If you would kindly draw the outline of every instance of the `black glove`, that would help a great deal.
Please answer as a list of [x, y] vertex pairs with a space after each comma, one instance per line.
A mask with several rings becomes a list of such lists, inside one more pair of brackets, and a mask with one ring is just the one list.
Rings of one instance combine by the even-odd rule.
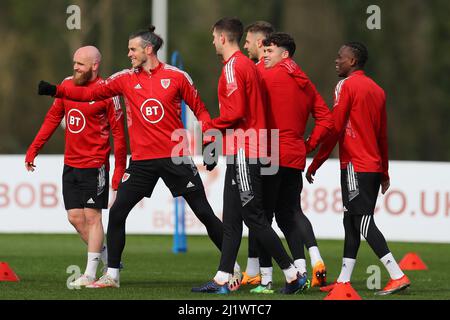
[[56, 86], [49, 83], [41, 80], [39, 83], [38, 90], [38, 94], [41, 95], [55, 96], [57, 91], [57, 87]]
[[208, 143], [204, 145], [203, 152], [203, 163], [206, 168], [208, 171], [212, 171], [216, 166], [218, 161], [218, 156], [216, 153], [216, 147], [215, 143]]

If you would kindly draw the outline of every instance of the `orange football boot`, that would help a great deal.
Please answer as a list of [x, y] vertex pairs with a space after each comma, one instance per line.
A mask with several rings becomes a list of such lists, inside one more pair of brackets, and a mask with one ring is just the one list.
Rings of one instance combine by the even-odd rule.
[[390, 279], [388, 283], [383, 290], [379, 291], [374, 294], [378, 295], [387, 295], [395, 293], [405, 289], [409, 287], [411, 283], [407, 276], [405, 275], [399, 279], [396, 280]]
[[315, 265], [313, 269], [311, 285], [311, 287], [319, 286], [320, 287], [326, 286], [326, 269], [325, 265], [322, 261], [318, 261]]
[[261, 282], [261, 278], [260, 274], [258, 274], [255, 276], [249, 276], [246, 272], [242, 272], [242, 276], [241, 285], [259, 285]]

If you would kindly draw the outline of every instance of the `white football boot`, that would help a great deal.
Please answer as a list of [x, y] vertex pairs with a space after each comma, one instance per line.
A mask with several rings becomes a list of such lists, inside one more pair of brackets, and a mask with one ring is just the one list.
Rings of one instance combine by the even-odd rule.
[[98, 280], [91, 284], [85, 287], [88, 288], [109, 288], [107, 287], [114, 288], [119, 288], [120, 286], [120, 284], [118, 280], [114, 280], [110, 275], [106, 274], [105, 274]]
[[83, 274], [77, 279], [72, 282], [68, 283], [71, 288], [78, 288], [87, 286], [92, 284], [95, 282], [95, 278], [91, 277], [87, 275]]

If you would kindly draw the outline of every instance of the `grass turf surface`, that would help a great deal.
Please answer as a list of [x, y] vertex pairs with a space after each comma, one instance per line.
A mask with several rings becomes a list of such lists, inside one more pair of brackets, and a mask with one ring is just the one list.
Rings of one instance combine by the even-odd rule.
[[[107, 299], [136, 300], [140, 299], [195, 300], [217, 299], [224, 300], [236, 300], [322, 299], [326, 296], [315, 287], [304, 293], [290, 296], [277, 294], [269, 295], [256, 295], [249, 292], [252, 287], [244, 286], [238, 291], [227, 295], [194, 294], [190, 292], [191, 287], [205, 283], [215, 274], [219, 259], [219, 253], [206, 236], [188, 236], [188, 252], [183, 254], [172, 254], [172, 236], [128, 236], [123, 258], [125, 269], [121, 274], [121, 289], [93, 289], [69, 290], [66, 286], [67, 278], [72, 275], [65, 271], [71, 265], [78, 265], [83, 273], [86, 262], [86, 248], [77, 235], [19, 234], [0, 234], [0, 261], [7, 262], [20, 278], [20, 283], [0, 282], [0, 300], [21, 299], [86, 299], [90, 300]], [[389, 242], [389, 247], [398, 261], [408, 252], [417, 252], [430, 269], [426, 271], [405, 271], [412, 283], [411, 288], [399, 294], [382, 297], [374, 296], [374, 291], [367, 288], [366, 281], [371, 274], [365, 272], [370, 265], [379, 265], [381, 272], [381, 287], [388, 282], [388, 273], [366, 243], [362, 242], [352, 280], [353, 286], [363, 299], [389, 300], [404, 299], [450, 299], [450, 274], [447, 269], [450, 264], [450, 244], [404, 243]], [[327, 265], [329, 281], [334, 281], [340, 272], [341, 256], [343, 248], [343, 241], [318, 240], [321, 254]], [[242, 269], [246, 267], [247, 239], [244, 237], [238, 259]], [[275, 289], [281, 288], [285, 279], [276, 265], [274, 271]]]

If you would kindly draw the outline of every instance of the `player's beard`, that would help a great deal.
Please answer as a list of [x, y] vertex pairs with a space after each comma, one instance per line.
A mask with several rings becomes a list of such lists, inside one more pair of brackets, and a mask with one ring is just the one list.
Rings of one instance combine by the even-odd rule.
[[93, 71], [91, 67], [87, 72], [81, 73], [74, 71], [73, 78], [74, 84], [77, 86], [84, 86], [92, 77]]
[[255, 62], [257, 62], [259, 61], [258, 56], [258, 50], [256, 46], [256, 45], [252, 47], [247, 50], [248, 51], [248, 55], [251, 60]]
[[250, 51], [248, 51], [248, 55], [249, 59], [256, 63], [257, 61], [258, 63], [258, 59], [257, 56], [253, 55]]
[[140, 58], [140, 59], [136, 57], [135, 59], [135, 63], [133, 64], [132, 62], [132, 67], [136, 69], [139, 68], [143, 68], [145, 64], [146, 64], [148, 60], [147, 57], [143, 56], [145, 57]]

